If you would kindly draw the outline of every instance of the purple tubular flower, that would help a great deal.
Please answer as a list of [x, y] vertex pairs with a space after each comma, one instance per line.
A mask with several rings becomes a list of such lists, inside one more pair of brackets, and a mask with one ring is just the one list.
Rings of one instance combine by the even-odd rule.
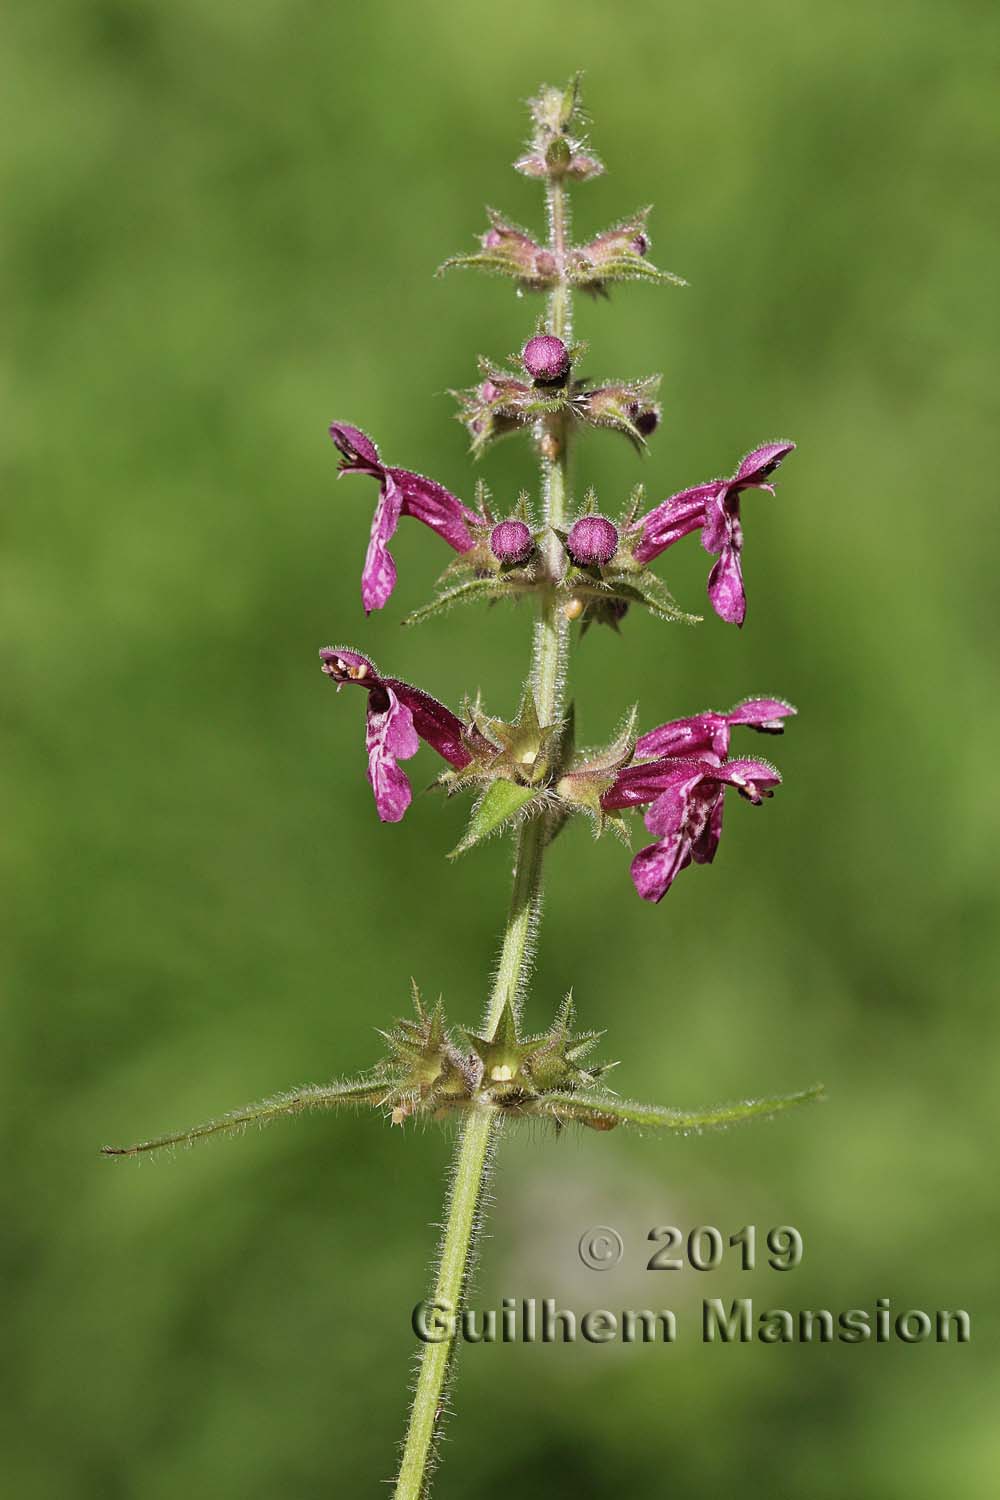
[[723, 620], [742, 626], [746, 608], [740, 556], [744, 542], [740, 514], [740, 495], [746, 489], [762, 489], [774, 494], [773, 486], [766, 481], [796, 444], [788, 442], [766, 444], [748, 454], [730, 478], [716, 480], [675, 494], [641, 518], [631, 530], [641, 533], [634, 554], [639, 563], [648, 563], [689, 532], [700, 529], [704, 548], [718, 558], [708, 578], [708, 594], [714, 609]]
[[714, 859], [721, 836], [725, 789], [732, 786], [749, 802], [759, 805], [782, 780], [777, 770], [764, 761], [748, 759], [715, 762], [705, 759], [666, 758], [623, 768], [600, 801], [607, 812], [649, 803], [644, 823], [658, 841], [642, 849], [632, 861], [631, 875], [639, 896], [651, 902], [660, 902], [678, 874], [692, 862], [709, 863]]
[[329, 433], [341, 455], [340, 473], [369, 475], [380, 482], [380, 494], [373, 519], [370, 541], [362, 574], [362, 600], [366, 612], [383, 607], [390, 597], [396, 582], [396, 567], [388, 548], [401, 516], [408, 515], [420, 520], [460, 553], [468, 552], [475, 543], [471, 528], [482, 519], [435, 481], [403, 469], [387, 467], [381, 463], [376, 445], [359, 429], [343, 423], [333, 423]]
[[399, 822], [412, 800], [412, 788], [397, 762], [414, 756], [422, 739], [456, 769], [462, 769], [474, 759], [464, 742], [462, 722], [446, 707], [418, 689], [397, 679], [382, 677], [372, 663], [357, 652], [340, 648], [325, 648], [320, 651], [322, 670], [339, 688], [346, 683], [362, 686], [369, 694], [366, 724], [366, 747], [368, 755], [368, 777], [373, 791], [379, 818], [384, 822]]
[[782, 700], [757, 698], [744, 701], [726, 714], [709, 711], [690, 717], [669, 722], [648, 732], [636, 741], [635, 756], [640, 759], [671, 757], [699, 758], [710, 755], [722, 758], [728, 753], [731, 727], [741, 725], [764, 733], [779, 734], [784, 730], [783, 718], [795, 715], [797, 709]]
[[587, 515], [578, 519], [571, 528], [567, 538], [567, 550], [573, 562], [580, 566], [603, 566], [610, 562], [617, 550], [619, 541], [619, 532], [612, 522], [600, 515]]

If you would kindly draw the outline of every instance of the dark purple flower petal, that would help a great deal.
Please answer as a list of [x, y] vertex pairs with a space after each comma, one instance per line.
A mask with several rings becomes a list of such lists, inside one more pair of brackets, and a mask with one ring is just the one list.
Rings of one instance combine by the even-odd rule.
[[713, 768], [697, 760], [667, 758], [639, 764], [632, 763], [619, 770], [613, 785], [601, 795], [601, 806], [606, 812], [635, 807], [655, 801], [675, 786], [693, 778], [696, 782], [705, 771]]
[[387, 687], [394, 690], [402, 704], [410, 711], [417, 735], [456, 769], [463, 769], [474, 758], [463, 742], [463, 722], [444, 705], [418, 688], [396, 679], [388, 678], [383, 680]]
[[636, 741], [635, 753], [638, 758], [669, 757], [699, 758], [704, 754], [710, 753], [721, 757], [727, 753], [729, 741], [729, 718], [725, 715], [708, 711], [701, 714], [669, 722], [646, 733]]
[[784, 729], [783, 718], [797, 715], [797, 711], [791, 704], [783, 700], [763, 698], [751, 698], [737, 705], [726, 717], [730, 726], [742, 725], [766, 733], [781, 734]]
[[671, 837], [679, 830], [687, 835], [700, 831], [712, 801], [717, 794], [716, 788], [704, 786], [705, 777], [700, 762], [688, 762], [682, 771], [652, 803], [645, 814], [644, 822], [650, 832], [661, 837]]
[[368, 777], [373, 790], [379, 818], [384, 822], [398, 822], [403, 816], [412, 799], [412, 789], [407, 778], [396, 762], [414, 756], [419, 748], [419, 738], [415, 729], [413, 715], [388, 686], [384, 685], [387, 702], [385, 708], [376, 708], [373, 695], [369, 700], [366, 730], [366, 746], [368, 754]]
[[735, 787], [742, 797], [758, 806], [763, 799], [773, 795], [773, 789], [781, 784], [781, 775], [771, 764], [758, 759], [737, 759], [726, 762], [714, 772], [714, 777], [721, 783]]
[[712, 802], [709, 816], [701, 832], [692, 842], [692, 857], [695, 862], [703, 864], [713, 862], [721, 838], [724, 807], [724, 793], [720, 787]]
[[668, 722], [649, 731], [636, 740], [634, 756], [640, 760], [667, 757], [700, 758], [704, 756], [724, 757], [728, 752], [731, 727], [742, 726], [766, 733], [780, 734], [784, 731], [783, 719], [796, 713], [795, 708], [784, 700], [754, 698], [743, 701], [728, 713], [710, 711]]
[[726, 482], [720, 480], [688, 489], [673, 495], [649, 512], [629, 529], [642, 532], [634, 554], [637, 562], [648, 563], [686, 535], [705, 526], [706, 505], [724, 491]]
[[381, 474], [382, 467], [376, 445], [359, 429], [348, 424], [334, 423], [330, 426], [330, 435], [343, 457], [345, 470], [349, 469]]
[[717, 555], [733, 543], [734, 524], [738, 516], [738, 496], [734, 494], [727, 487], [709, 498], [706, 503], [701, 539], [702, 545], [710, 554]]
[[386, 471], [400, 488], [403, 498], [401, 514], [411, 516], [425, 524], [458, 552], [463, 553], [471, 549], [474, 543], [471, 527], [481, 523], [482, 519], [436, 481], [403, 469], [393, 468]]
[[658, 903], [670, 888], [677, 875], [691, 861], [690, 843], [679, 832], [670, 837], [648, 846], [639, 851], [631, 862], [631, 876], [636, 890], [641, 898], [652, 903]]
[[361, 589], [363, 606], [366, 613], [384, 606], [395, 588], [397, 570], [387, 544], [395, 533], [403, 507], [403, 492], [390, 471], [383, 471], [382, 485], [372, 522], [369, 544], [362, 572]]
[[741, 627], [745, 618], [746, 603], [739, 552], [733, 545], [725, 548], [711, 570], [708, 581], [707, 591], [714, 610], [725, 621]]
[[764, 445], [748, 453], [740, 463], [732, 482], [741, 488], [759, 485], [770, 488], [762, 483], [773, 473], [781, 462], [795, 447], [795, 443], [784, 441]]

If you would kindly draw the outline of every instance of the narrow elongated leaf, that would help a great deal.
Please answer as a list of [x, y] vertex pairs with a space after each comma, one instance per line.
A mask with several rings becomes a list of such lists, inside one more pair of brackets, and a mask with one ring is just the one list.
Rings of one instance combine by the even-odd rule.
[[391, 1085], [379, 1076], [369, 1074], [357, 1080], [334, 1083], [328, 1086], [311, 1086], [282, 1094], [224, 1115], [217, 1119], [188, 1129], [125, 1147], [104, 1147], [101, 1154], [115, 1157], [134, 1156], [177, 1145], [189, 1146], [202, 1139], [215, 1135], [239, 1133], [249, 1124], [264, 1124], [275, 1118], [320, 1109], [331, 1109], [346, 1105], [377, 1105]]
[[454, 269], [479, 269], [491, 274], [509, 275], [517, 279], [526, 279], [524, 269], [517, 266], [511, 255], [477, 252], [449, 257], [437, 269], [435, 273], [439, 277]]
[[623, 1124], [643, 1129], [662, 1129], [684, 1133], [724, 1127], [754, 1119], [772, 1117], [794, 1107], [822, 1099], [825, 1087], [818, 1083], [809, 1088], [790, 1094], [747, 1100], [691, 1111], [627, 1101], [600, 1090], [569, 1093], [551, 1093], [538, 1100], [532, 1112], [551, 1115], [559, 1121], [573, 1120], [599, 1130], [609, 1130]]
[[427, 604], [418, 608], [403, 619], [402, 626], [410, 626], [420, 623], [450, 609], [458, 604], [499, 597], [502, 591], [497, 589], [496, 581], [493, 577], [470, 579], [444, 592]]
[[464, 837], [448, 857], [453, 859], [503, 827], [533, 800], [542, 800], [537, 787], [524, 786], [504, 779], [499, 779], [492, 782], [474, 808]]
[[687, 286], [689, 282], [676, 274], [660, 269], [642, 258], [625, 255], [570, 272], [571, 279], [575, 284], [586, 287], [611, 281], [636, 280], [663, 285]]

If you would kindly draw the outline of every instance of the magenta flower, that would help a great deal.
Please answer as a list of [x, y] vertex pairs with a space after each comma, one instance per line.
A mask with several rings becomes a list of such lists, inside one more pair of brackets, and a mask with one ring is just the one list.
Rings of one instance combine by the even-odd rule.
[[745, 489], [763, 489], [773, 494], [773, 486], [766, 481], [796, 444], [778, 441], [749, 452], [731, 478], [714, 480], [673, 495], [636, 522], [631, 531], [640, 533], [634, 556], [639, 563], [648, 563], [689, 532], [701, 529], [703, 547], [717, 558], [708, 578], [708, 593], [715, 612], [724, 620], [741, 626], [745, 617], [746, 603], [740, 556], [744, 542], [740, 514], [740, 496]]
[[741, 796], [758, 806], [782, 780], [777, 770], [764, 761], [748, 759], [720, 762], [709, 760], [665, 758], [623, 767], [611, 788], [600, 798], [603, 810], [613, 811], [650, 803], [643, 821], [658, 841], [641, 849], [632, 861], [631, 874], [637, 892], [645, 901], [660, 902], [678, 874], [692, 862], [705, 863], [713, 861], [721, 836], [725, 788], [734, 786]]
[[484, 520], [435, 481], [403, 469], [386, 467], [381, 463], [376, 445], [358, 428], [335, 422], [330, 428], [330, 434], [341, 455], [340, 473], [369, 475], [380, 482], [380, 494], [372, 524], [371, 536], [362, 574], [362, 601], [366, 612], [383, 607], [391, 595], [397, 578], [395, 563], [387, 547], [402, 515], [410, 515], [423, 522], [459, 553], [468, 552], [474, 544], [473, 528]]
[[362, 686], [369, 693], [366, 724], [366, 747], [368, 755], [368, 777], [373, 791], [379, 818], [384, 822], [399, 822], [412, 800], [412, 788], [398, 762], [416, 755], [421, 738], [457, 770], [469, 765], [474, 758], [464, 741], [464, 724], [448, 708], [418, 689], [400, 680], [382, 677], [372, 663], [357, 652], [340, 648], [325, 648], [320, 651], [323, 672], [336, 683], [338, 690], [346, 683]]
[[731, 727], [744, 726], [763, 733], [782, 734], [784, 729], [783, 719], [796, 714], [796, 709], [785, 701], [762, 698], [746, 700], [727, 713], [709, 712], [669, 722], [648, 732], [637, 740], [634, 754], [640, 759], [671, 757], [697, 758], [716, 757], [721, 759], [728, 754]]

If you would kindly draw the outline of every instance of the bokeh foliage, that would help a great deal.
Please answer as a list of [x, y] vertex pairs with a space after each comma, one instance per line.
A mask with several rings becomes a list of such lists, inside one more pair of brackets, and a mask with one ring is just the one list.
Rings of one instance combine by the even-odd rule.
[[[400, 828], [379, 828], [364, 784], [359, 703], [335, 698], [317, 670], [316, 647], [342, 639], [448, 700], [480, 685], [494, 713], [514, 710], [529, 617], [474, 612], [403, 633], [398, 619], [428, 596], [442, 555], [426, 531], [403, 523], [397, 597], [366, 625], [356, 592], [372, 498], [357, 483], [336, 488], [326, 422], [341, 416], [373, 432], [387, 457], [470, 492], [464, 437], [442, 392], [517, 345], [535, 314], [502, 283], [429, 274], [485, 224], [484, 201], [539, 224], [538, 189], [510, 173], [528, 91], [581, 65], [609, 175], [576, 194], [584, 232], [653, 199], [654, 258], [691, 279], [686, 291], [628, 288], [579, 312], [595, 375], [664, 374], [665, 421], [645, 462], [603, 434], [581, 443], [578, 470], [615, 507], [640, 476], [653, 496], [724, 471], [753, 443], [787, 433], [799, 441], [778, 492], [746, 501], [749, 619], [742, 635], [710, 616], [697, 632], [630, 618], [622, 639], [592, 631], [576, 657], [575, 697], [586, 737], [596, 740], [639, 697], [645, 724], [764, 691], [790, 696], [802, 714], [774, 751], [787, 783], [762, 813], [734, 804], [717, 867], [685, 874], [660, 909], [636, 900], [621, 847], [574, 825], [555, 848], [531, 1019], [542, 1026], [572, 982], [583, 1026], [607, 1025], [625, 1091], [685, 1106], [826, 1080], [831, 1104], [768, 1126], [690, 1141], [537, 1137], [506, 1147], [479, 1295], [553, 1295], [578, 1308], [673, 1305], [752, 1292], [763, 1306], [968, 1306], [977, 1330], [971, 1347], [702, 1348], [693, 1331], [674, 1349], [467, 1349], [439, 1494], [624, 1494], [986, 1497], [999, 1460], [990, 1341], [995, 1292], [996, 971], [994, 736], [996, 283], [997, 9], [974, 3], [580, 4], [512, 13], [502, 5], [111, 0], [14, 1], [6, 16], [3, 194], [4, 753], [12, 781], [1, 848], [8, 895], [5, 1079], [5, 1470], [19, 1497], [367, 1495], [391, 1470], [412, 1349], [408, 1310], [422, 1293], [450, 1143], [445, 1132], [391, 1132], [369, 1118], [312, 1117], [142, 1168], [99, 1161], [98, 1145], [178, 1126], [280, 1088], [360, 1069], [376, 1055], [372, 1029], [406, 1006], [410, 973], [470, 1025], [477, 1021], [509, 880], [507, 850], [495, 843], [450, 867], [462, 809], [421, 798]], [[807, 1259], [787, 1277], [643, 1273], [652, 1224], [798, 1224]], [[589, 1223], [616, 1224], [627, 1241], [626, 1267], [600, 1278], [578, 1266], [575, 1242]], [[659, 564], [684, 606], [701, 609], [707, 560], [693, 539]], [[508, 443], [482, 465], [498, 497], [533, 481], [526, 448]]]

